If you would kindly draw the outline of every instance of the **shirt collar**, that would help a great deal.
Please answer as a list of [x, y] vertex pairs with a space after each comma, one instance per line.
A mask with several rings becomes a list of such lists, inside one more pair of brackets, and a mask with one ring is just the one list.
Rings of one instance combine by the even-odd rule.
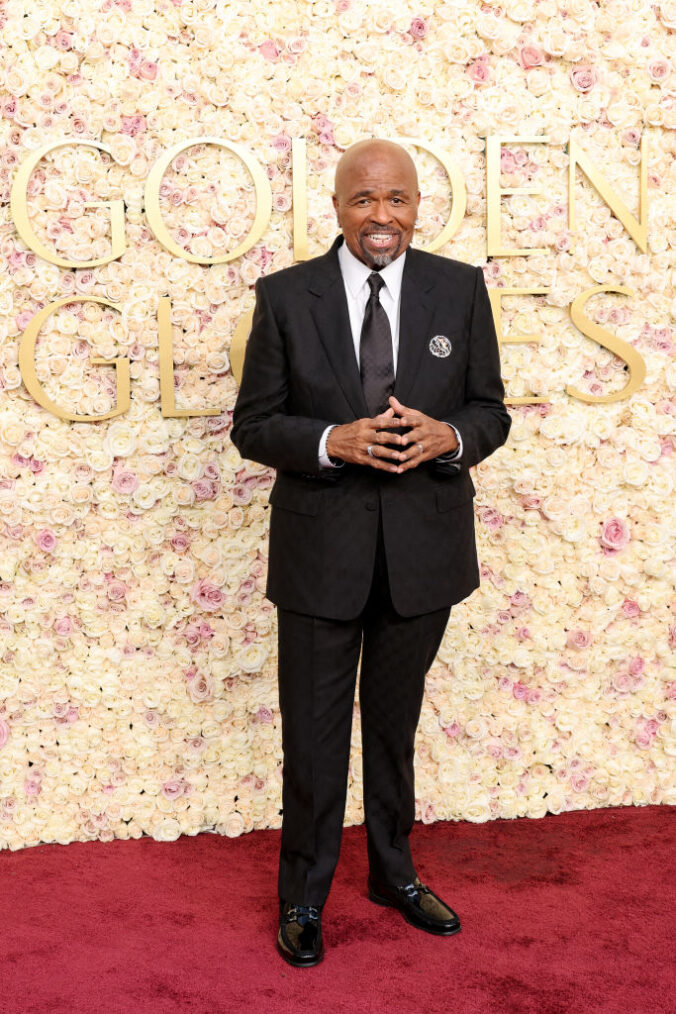
[[[373, 270], [355, 257], [343, 241], [337, 251], [341, 271], [346, 287], [354, 299], [360, 290], [366, 283]], [[379, 272], [391, 297], [395, 303], [399, 301], [406, 253], [405, 251]]]

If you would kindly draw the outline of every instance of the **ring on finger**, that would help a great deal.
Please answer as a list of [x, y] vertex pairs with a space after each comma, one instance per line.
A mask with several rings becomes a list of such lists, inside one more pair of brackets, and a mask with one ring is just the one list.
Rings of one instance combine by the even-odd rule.
[[373, 451], [373, 447], [370, 443], [366, 448], [368, 456], [373, 457], [374, 457]]
[[422, 443], [418, 443], [418, 448], [421, 455], [425, 452], [424, 451]]

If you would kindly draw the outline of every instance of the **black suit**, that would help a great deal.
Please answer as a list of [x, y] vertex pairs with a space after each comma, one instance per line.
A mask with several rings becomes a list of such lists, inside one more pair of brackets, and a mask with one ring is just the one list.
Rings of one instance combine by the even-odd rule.
[[[379, 879], [405, 883], [413, 877], [407, 836], [413, 819], [413, 745], [426, 673], [436, 653], [452, 605], [468, 596], [479, 584], [472, 499], [475, 491], [468, 469], [505, 443], [511, 420], [504, 406], [497, 340], [482, 269], [408, 248], [402, 277], [399, 350], [394, 394], [403, 404], [456, 426], [463, 440], [461, 462], [427, 463], [399, 475], [351, 464], [334, 471], [319, 467], [319, 440], [327, 425], [367, 417], [337, 254], [340, 236], [328, 253], [257, 281], [256, 304], [231, 437], [243, 456], [278, 469], [272, 489], [267, 595], [278, 607], [280, 626], [280, 694], [284, 747], [284, 821], [279, 893], [297, 903], [323, 903], [338, 854], [355, 674], [363, 635], [361, 689], [366, 817], [371, 868]], [[451, 354], [439, 357], [430, 352], [430, 340], [439, 334], [450, 340]]]

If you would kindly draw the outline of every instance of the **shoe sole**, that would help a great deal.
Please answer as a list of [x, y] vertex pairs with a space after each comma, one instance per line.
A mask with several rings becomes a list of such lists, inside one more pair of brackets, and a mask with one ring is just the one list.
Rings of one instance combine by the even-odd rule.
[[279, 937], [278, 936], [276, 943], [278, 952], [287, 963], [294, 967], [304, 968], [307, 967], [313, 967], [320, 963], [323, 959], [324, 955], [323, 944], [322, 949], [316, 958], [309, 960], [294, 959], [285, 949], [280, 942]]
[[459, 924], [448, 929], [437, 929], [426, 926], [412, 919], [405, 911], [388, 899], [375, 893], [373, 890], [369, 889], [368, 897], [370, 901], [380, 906], [393, 908], [398, 911], [402, 915], [406, 922], [416, 928], [435, 935], [448, 936], [456, 934], [461, 931], [461, 925]]

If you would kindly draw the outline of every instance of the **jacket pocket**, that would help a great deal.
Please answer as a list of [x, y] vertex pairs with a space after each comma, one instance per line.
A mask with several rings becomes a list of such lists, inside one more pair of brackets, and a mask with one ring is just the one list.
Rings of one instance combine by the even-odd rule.
[[471, 500], [475, 495], [475, 488], [470, 475], [465, 471], [458, 479], [450, 478], [441, 486], [437, 488], [436, 495], [436, 499], [437, 511], [442, 512], [447, 511], [456, 506]]
[[317, 516], [321, 505], [321, 491], [276, 483], [270, 493], [269, 502], [273, 507], [308, 516]]

